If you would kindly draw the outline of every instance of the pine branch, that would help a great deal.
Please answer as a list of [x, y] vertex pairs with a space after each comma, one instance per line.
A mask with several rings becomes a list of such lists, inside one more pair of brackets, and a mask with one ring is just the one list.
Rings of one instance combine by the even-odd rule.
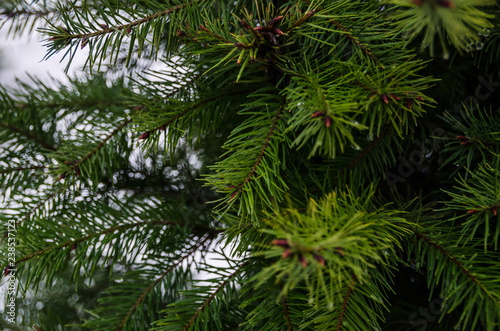
[[134, 312], [145, 298], [150, 291], [165, 277], [181, 263], [187, 258], [197, 252], [199, 248], [205, 244], [211, 237], [209, 234], [205, 239], [201, 240], [192, 250], [183, 256], [179, 258], [177, 262], [167, 269], [163, 274], [147, 287], [133, 305], [130, 310], [121, 322], [116, 331], [121, 331], [130, 317], [131, 317]]
[[271, 125], [268, 133], [265, 139], [264, 143], [260, 152], [251, 170], [244, 181], [239, 185], [238, 190], [233, 193], [233, 196], [240, 193], [245, 185], [249, 182], [254, 175], [264, 155], [269, 144], [269, 142], [271, 138], [276, 127], [276, 125], [282, 112], [284, 108], [284, 104], [282, 104], [282, 105], [276, 114]]
[[416, 236], [427, 243], [438, 251], [454, 264], [456, 265], [459, 270], [467, 276], [488, 298], [494, 302], [500, 307], [500, 303], [497, 299], [492, 296], [490, 292], [488, 292], [481, 282], [477, 279], [471, 271], [465, 267], [461, 261], [452, 254], [445, 248], [439, 244], [423, 234], [415, 230], [412, 230], [415, 235]]
[[287, 326], [288, 331], [293, 331], [293, 329], [289, 312], [286, 296], [283, 296], [282, 302], [283, 308], [283, 310]]
[[332, 181], [335, 182], [340, 177], [344, 177], [345, 173], [353, 169], [356, 165], [357, 164], [367, 157], [369, 154], [382, 140], [391, 130], [392, 128], [391, 126], [387, 126], [385, 130], [365, 149], [355, 158], [348, 164], [336, 175], [335, 176]]
[[[15, 262], [16, 264], [27, 261], [33, 258], [44, 254], [50, 251], [56, 250], [71, 246], [75, 246], [82, 242], [84, 242], [93, 238], [115, 232], [147, 225], [162, 225], [183, 226], [187, 226], [187, 224], [181, 222], [177, 222], [164, 220], [155, 220], [153, 221], [144, 221], [135, 223], [127, 224], [120, 225], [109, 228], [99, 232], [93, 233], [76, 240], [71, 240], [33, 253], [25, 256]], [[208, 238], [224, 231], [222, 230], [213, 229], [208, 227], [204, 227], [197, 225], [193, 227], [196, 229], [201, 229], [209, 232]]]
[[104, 35], [118, 31], [124, 30], [129, 31], [134, 27], [149, 22], [153, 20], [167, 15], [182, 9], [194, 3], [201, 3], [207, 0], [196, 0], [188, 3], [169, 8], [161, 12], [156, 13], [132, 22], [114, 27], [107, 27], [101, 30], [89, 33], [69, 34], [63, 37], [59, 37], [55, 36], [53, 40], [58, 39], [66, 39], [64, 40], [78, 39], [87, 40], [93, 37]]
[[[98, 145], [89, 153], [85, 156], [79, 161], [70, 167], [70, 170], [65, 171], [59, 178], [60, 179], [64, 178], [69, 171], [78, 169], [78, 166], [85, 162], [102, 148], [106, 143], [108, 141], [115, 135], [124, 127], [132, 121], [132, 117], [122, 123], [112, 132]], [[61, 187], [56, 191], [51, 194], [44, 200], [38, 204], [27, 213], [21, 220], [16, 223], [16, 226], [18, 226], [31, 215], [40, 208], [47, 202], [57, 195], [61, 191], [66, 187]]]
[[338, 331], [340, 331], [342, 326], [342, 321], [346, 312], [349, 299], [357, 281], [357, 278], [355, 274], [353, 274], [351, 282], [347, 291], [344, 297], [343, 303], [342, 305], [342, 309], [338, 319], [337, 330]]
[[[384, 69], [384, 67], [371, 51], [356, 38], [356, 37], [337, 21], [333, 19], [328, 20], [338, 28], [343, 31], [345, 36], [356, 46], [358, 47], [377, 64], [379, 67]], [[310, 1], [308, 0], [304, 0], [306, 3], [310, 5]], [[323, 9], [319, 8], [318, 7], [317, 11], [321, 11]]]
[[[150, 130], [143, 133], [139, 139], [145, 139], [149, 137], [151, 133], [161, 130], [162, 131], [166, 129], [170, 125], [176, 121], [182, 118], [191, 112], [199, 108], [208, 103], [221, 98], [236, 95], [249, 93], [254, 90], [242, 90], [238, 91], [232, 91], [219, 95], [207, 98], [187, 108], [178, 114], [173, 117], [163, 124], [155, 128]], [[173, 94], [178, 92], [173, 91]]]
[[0, 122], [0, 127], [2, 127], [12, 132], [20, 135], [23, 136], [28, 139], [33, 141], [38, 144], [44, 148], [52, 151], [56, 151], [57, 149], [56, 147], [41, 139], [35, 135], [30, 132], [23, 129], [18, 128], [12, 125]]
[[122, 129], [134, 120], [131, 117], [123, 122], [118, 126], [103, 140], [93, 149], [81, 159], [77, 162], [71, 165], [70, 168], [60, 175], [59, 179], [65, 178], [66, 174], [72, 170], [76, 172], [78, 175], [79, 171], [79, 166], [81, 165], [88, 160], [100, 150], [104, 147], [107, 142], [112, 138]]
[[27, 170], [32, 170], [47, 169], [51, 169], [51, 167], [45, 166], [39, 166], [34, 165], [30, 166], [25, 166], [13, 168], [0, 169], [0, 174], [4, 174], [22, 171]]
[[40, 202], [34, 207], [26, 214], [25, 214], [23, 218], [17, 222], [16, 223], [16, 227], [17, 227], [30, 217], [30, 216], [43, 206], [49, 201], [60, 193], [60, 191], [64, 191], [64, 187], [60, 187], [60, 188], [53, 192], [47, 197], [42, 201]]
[[[0, 12], [0, 16], [4, 16], [6, 19], [17, 18], [15, 17], [26, 16], [34, 16], [38, 18], [60, 12], [57, 10], [47, 10], [49, 11], [41, 10], [29, 11], [25, 9], [19, 9], [21, 10], [7, 11]], [[3, 24], [0, 27], [1, 28]]]
[[330, 20], [336, 27], [343, 31], [345, 36], [355, 45], [358, 47], [377, 64], [380, 68], [385, 69], [385, 68], [380, 62], [376, 56], [364, 45], [356, 38], [355, 38], [351, 32], [350, 32], [338, 22], [335, 20]]
[[246, 262], [241, 265], [240, 265], [238, 269], [233, 272], [233, 273], [226, 277], [226, 280], [218, 286], [214, 292], [205, 300], [201, 307], [197, 310], [195, 314], [191, 319], [186, 325], [184, 328], [184, 331], [187, 331], [196, 320], [199, 315], [210, 303], [223, 288], [229, 283], [231, 279], [237, 275], [240, 271], [243, 268], [249, 264], [249, 262]]
[[[101, 149], [106, 143], [108, 141], [115, 135], [124, 127], [132, 121], [132, 117], [123, 122], [108, 135], [104, 140], [85, 156], [76, 163], [71, 166], [70, 170], [66, 170], [59, 178], [60, 179], [64, 178], [69, 171], [78, 169], [78, 166], [86, 161]], [[57, 195], [61, 191], [65, 189], [64, 185], [51, 194], [45, 199], [38, 204], [27, 213], [21, 220], [16, 223], [16, 226], [18, 226], [31, 215], [44, 205], [47, 202]]]

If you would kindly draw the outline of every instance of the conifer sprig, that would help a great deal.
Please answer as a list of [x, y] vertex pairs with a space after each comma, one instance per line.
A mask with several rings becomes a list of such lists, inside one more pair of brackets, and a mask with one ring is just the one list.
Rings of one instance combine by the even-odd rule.
[[[50, 55], [63, 51], [68, 65], [75, 54], [87, 54], [86, 78], [52, 82], [55, 89], [35, 78], [14, 88], [0, 87], [0, 230], [5, 234], [0, 246], [4, 277], [17, 277], [19, 306], [24, 311], [22, 328], [38, 324], [49, 330], [76, 327], [97, 330], [338, 330], [407, 329], [432, 319], [438, 328], [495, 330], [500, 323], [498, 245], [500, 234], [498, 103], [494, 96], [498, 87], [498, 9], [491, 0], [397, 0], [381, 1], [315, 0], [165, 0], [92, 0], [80, 2], [36, 2], [29, 8], [24, 0], [12, 0], [0, 10], [0, 25], [16, 36], [40, 26]], [[430, 59], [419, 47], [432, 46], [438, 39], [452, 60]], [[46, 302], [42, 309], [29, 308], [29, 302]], [[432, 315], [421, 315], [426, 305], [432, 306]], [[65, 314], [57, 313], [61, 301]]]

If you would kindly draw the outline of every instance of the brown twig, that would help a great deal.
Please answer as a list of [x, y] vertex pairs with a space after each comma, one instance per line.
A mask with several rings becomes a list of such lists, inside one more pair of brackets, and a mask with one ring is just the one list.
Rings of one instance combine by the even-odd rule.
[[286, 296], [283, 296], [283, 300], [282, 301], [285, 318], [287, 325], [288, 331], [293, 331], [293, 329], [290, 316], [289, 313], [289, 311], [287, 303]]
[[48, 168], [50, 167], [44, 166], [40, 166], [33, 165], [29, 166], [23, 166], [19, 167], [2, 169], [0, 170], [0, 174], [4, 174], [8, 173], [21, 171], [26, 170], [49, 169]]
[[207, 0], [199, 0], [195, 1], [192, 1], [186, 4], [182, 4], [151, 15], [129, 23], [113, 27], [107, 27], [101, 30], [89, 33], [86, 33], [70, 35], [66, 37], [61, 37], [64, 39], [85, 39], [87, 40], [94, 37], [107, 34], [112, 32], [124, 30], [128, 30], [134, 27], [148, 22], [160, 17], [162, 17], [184, 8], [196, 2], [202, 3]]
[[6, 128], [8, 130], [14, 133], [16, 133], [25, 137], [26, 138], [35, 142], [44, 148], [52, 151], [56, 151], [56, 148], [52, 145], [45, 141], [41, 139], [32, 133], [28, 131], [18, 128], [9, 124], [4, 123], [0, 122], [0, 127]]
[[344, 32], [345, 32], [345, 36], [353, 43], [358, 47], [368, 56], [376, 63], [379, 67], [384, 68], [384, 67], [380, 62], [368, 48], [357, 40], [349, 31], [338, 22], [334, 20], [330, 20], [335, 26]]
[[345, 296], [343, 301], [341, 313], [340, 313], [336, 330], [339, 331], [341, 330], [343, 318], [344, 318], [347, 307], [348, 301], [351, 295], [355, 285], [357, 281], [357, 278], [355, 274], [353, 274], [351, 282]]
[[276, 114], [272, 123], [269, 131], [267, 135], [263, 146], [256, 161], [253, 166], [250, 172], [247, 176], [243, 183], [239, 185], [237, 192], [240, 192], [246, 184], [250, 181], [252, 176], [254, 175], [256, 171], [258, 166], [262, 160], [268, 145], [275, 129], [280, 116], [284, 108], [284, 103], [280, 108], [278, 112]]

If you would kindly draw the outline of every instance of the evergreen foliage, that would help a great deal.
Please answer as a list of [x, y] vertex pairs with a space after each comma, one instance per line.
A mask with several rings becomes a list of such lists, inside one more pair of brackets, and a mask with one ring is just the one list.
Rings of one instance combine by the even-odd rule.
[[[68, 66], [79, 51], [88, 55], [83, 77], [47, 85], [38, 79], [0, 88], [0, 171], [2, 254], [0, 259], [5, 281], [16, 276], [18, 310], [26, 311], [19, 326], [10, 325], [6, 313], [1, 324], [13, 329], [150, 330], [498, 330], [500, 326], [500, 158], [500, 100], [497, 96], [500, 85], [500, 2], [491, 0], [289, 0], [127, 0], [42, 1], [8, 0], [0, 3], [0, 27], [15, 37], [38, 29], [43, 33], [48, 57], [61, 52]], [[29, 299], [54, 303], [34, 309]], [[71, 313], [58, 304], [62, 298], [69, 301]], [[8, 260], [14, 242], [15, 261]]]

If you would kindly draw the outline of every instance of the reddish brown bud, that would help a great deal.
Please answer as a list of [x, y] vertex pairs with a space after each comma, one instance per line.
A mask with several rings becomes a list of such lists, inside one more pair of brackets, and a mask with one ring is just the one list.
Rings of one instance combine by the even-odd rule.
[[70, 251], [74, 251], [76, 249], [77, 245], [77, 243], [73, 243], [71, 247], [70, 246]]
[[470, 209], [472, 210], [467, 211], [467, 214], [475, 214], [479, 213], [479, 211], [474, 209]]
[[239, 191], [234, 191], [231, 195], [229, 202], [230, 201], [231, 201], [237, 196], [238, 192]]
[[325, 124], [327, 128], [331, 126], [332, 122], [333, 122], [331, 117], [327, 116], [325, 116]]
[[310, 12], [306, 13], [306, 17], [307, 19], [313, 16], [317, 11], [318, 10], [311, 10], [313, 11], [308, 11]]
[[466, 145], [466, 144], [470, 143], [470, 139], [468, 137], [464, 136], [456, 136], [457, 139], [461, 140], [461, 145]]
[[290, 246], [287, 240], [285, 239], [277, 239], [272, 241], [272, 244], [276, 246], [280, 246], [282, 247], [289, 248]]
[[336, 253], [337, 253], [343, 257], [345, 256], [345, 253], [342, 247], [336, 247], [335, 249]]
[[408, 109], [412, 110], [412, 104], [411, 99], [407, 98], [405, 99], [406, 103]]
[[150, 132], [148, 131], [149, 132], [145, 132], [138, 138], [141, 139], [146, 139], [150, 136]]
[[64, 179], [66, 174], [64, 173], [60, 175], [58, 179], [59, 182], [61, 180]]
[[302, 266], [302, 267], [306, 268], [308, 264], [307, 260], [305, 258], [302, 254], [299, 254], [299, 260]]
[[273, 25], [281, 21], [283, 17], [283, 15], [279, 15], [281, 16], [278, 16], [274, 18], [271, 20], [271, 24]]
[[75, 172], [77, 176], [80, 176], [81, 175], [80, 171], [79, 166], [75, 166]]
[[126, 31], [128, 35], [129, 34], [132, 32], [132, 27], [128, 27]]
[[316, 118], [324, 115], [324, 113], [320, 111], [318, 111], [314, 112], [311, 116], [312, 118]]
[[498, 212], [497, 206], [493, 206], [491, 209], [493, 213], [494, 216], [497, 216]]
[[274, 34], [277, 35], [284, 35], [284, 34], [280, 29], [276, 28], [274, 28], [273, 31]]
[[438, 0], [437, 3], [440, 6], [446, 8], [453, 9], [455, 8], [455, 4], [452, 1], [448, 0]]
[[101, 28], [105, 30], [109, 29], [109, 26], [106, 24], [100, 24]]
[[185, 32], [179, 29], [178, 28], [176, 36], [177, 35], [179, 37], [185, 36], [186, 34]]
[[81, 47], [82, 50], [88, 43], [88, 37], [86, 36], [82, 38]]
[[394, 94], [390, 93], [389, 95], [392, 99], [396, 100], [400, 100], [400, 98]]
[[322, 266], [325, 266], [325, 259], [320, 255], [315, 253], [313, 256], [316, 261]]
[[282, 254], [282, 258], [288, 258], [293, 255], [293, 254], [290, 248], [287, 248]]
[[422, 102], [425, 100], [420, 96], [417, 96], [417, 100], [418, 100]]
[[161, 131], [165, 131], [166, 127], [165, 125], [162, 125], [160, 128]]
[[382, 96], [381, 94], [381, 98], [383, 102], [387, 104], [389, 103], [389, 99], [388, 99], [387, 95], [383, 94]]
[[254, 30], [258, 31], [260, 33], [264, 31], [264, 27], [260, 26], [259, 27], [255, 27]]
[[252, 27], [243, 19], [238, 22], [246, 29], [251, 29]]

